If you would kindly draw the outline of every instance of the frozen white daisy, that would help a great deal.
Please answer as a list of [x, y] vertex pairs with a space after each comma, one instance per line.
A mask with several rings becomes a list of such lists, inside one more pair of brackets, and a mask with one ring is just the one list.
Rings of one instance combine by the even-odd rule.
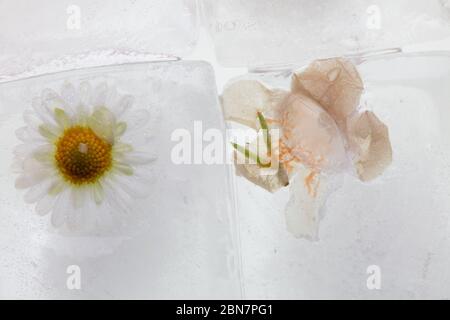
[[42, 216], [51, 213], [52, 224], [56, 227], [66, 225], [71, 228], [82, 226], [89, 222], [98, 222], [98, 213], [106, 208], [108, 212], [126, 212], [131, 199], [145, 196], [146, 184], [151, 176], [148, 164], [156, 158], [142, 149], [146, 141], [145, 129], [150, 117], [147, 110], [133, 108], [134, 96], [119, 94], [114, 86], [102, 82], [94, 87], [88, 82], [83, 82], [77, 87], [66, 81], [59, 92], [49, 89], [43, 90], [41, 96], [33, 99], [32, 108], [24, 112], [25, 126], [17, 130], [17, 137], [23, 142], [14, 149], [15, 157], [14, 164], [20, 173], [15, 184], [17, 189], [28, 189], [25, 195], [25, 202], [36, 204], [35, 211]]

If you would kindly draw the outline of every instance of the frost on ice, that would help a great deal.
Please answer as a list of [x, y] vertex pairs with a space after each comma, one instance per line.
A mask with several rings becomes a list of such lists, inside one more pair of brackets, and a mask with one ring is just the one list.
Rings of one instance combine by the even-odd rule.
[[[274, 192], [289, 185], [291, 195], [286, 207], [286, 216], [287, 228], [294, 236], [317, 240], [322, 208], [328, 194], [332, 191], [333, 177], [339, 173], [356, 171], [358, 178], [362, 181], [369, 181], [382, 174], [392, 161], [392, 151], [387, 126], [372, 112], [359, 110], [360, 97], [364, 89], [363, 83], [357, 70], [350, 61], [340, 58], [315, 61], [305, 68], [294, 72], [291, 81], [291, 90], [273, 89], [256, 80], [238, 80], [227, 87], [222, 96], [225, 119], [246, 125], [256, 130], [263, 129], [270, 133], [270, 129], [276, 129], [280, 132], [278, 144], [260, 144], [261, 138], [246, 147], [235, 145], [236, 173], [270, 192]], [[269, 174], [260, 167], [262, 163], [276, 164], [276, 169]], [[255, 156], [256, 161], [252, 164], [241, 161]]]

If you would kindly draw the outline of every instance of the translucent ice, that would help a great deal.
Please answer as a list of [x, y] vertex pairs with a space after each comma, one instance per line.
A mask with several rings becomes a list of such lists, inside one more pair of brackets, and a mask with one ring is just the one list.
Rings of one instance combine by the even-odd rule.
[[[284, 207], [289, 199], [289, 190], [283, 190], [272, 195], [242, 178], [237, 180], [238, 203], [241, 222], [244, 276], [247, 298], [449, 298], [450, 238], [449, 220], [450, 206], [450, 166], [449, 122], [450, 80], [450, 58], [448, 55], [397, 55], [374, 58], [357, 66], [366, 87], [362, 99], [362, 106], [373, 113], [388, 126], [393, 151], [393, 162], [380, 177], [369, 183], [347, 176], [336, 177], [337, 182], [330, 181], [331, 194], [324, 207], [326, 214], [321, 223], [318, 243], [295, 239], [287, 232], [283, 215]], [[251, 75], [277, 87], [290, 88], [290, 75], [283, 70]], [[381, 290], [368, 290], [367, 281], [374, 266], [381, 270]], [[320, 213], [309, 218], [314, 219], [323, 217]], [[303, 197], [292, 201], [302, 201]]]
[[[194, 120], [202, 120], [204, 128], [224, 129], [218, 103], [211, 66], [201, 62], [184, 61], [180, 62], [159, 62], [88, 69], [43, 76], [0, 84], [0, 207], [0, 242], [3, 249], [0, 258], [0, 297], [5, 298], [240, 298], [239, 260], [236, 254], [232, 200], [227, 165], [177, 165], [172, 162], [171, 151], [174, 144], [170, 139], [174, 129], [184, 129], [191, 133]], [[59, 88], [65, 79], [77, 84], [81, 79], [96, 83], [107, 81], [135, 97], [135, 104], [149, 111], [151, 124], [143, 134], [134, 138], [145, 140], [150, 148], [159, 155], [151, 170], [153, 181], [147, 185], [149, 197], [135, 202], [129, 210], [133, 213], [118, 221], [100, 223], [96, 230], [88, 232], [61, 232], [51, 228], [47, 217], [34, 215], [34, 208], [24, 202], [23, 195], [14, 188], [15, 175], [12, 171], [13, 147], [19, 143], [13, 132], [23, 125], [22, 112], [32, 104], [31, 100], [45, 88]], [[68, 290], [66, 284], [72, 264], [81, 268], [81, 290]]]
[[[360, 113], [359, 109], [360, 99], [364, 86], [359, 74], [352, 62], [342, 57], [313, 61], [308, 67], [293, 72], [290, 90], [276, 89], [270, 90], [266, 85], [254, 80], [238, 80], [226, 87], [222, 95], [223, 108], [227, 119], [250, 125], [253, 129], [258, 128], [250, 118], [257, 118], [262, 130], [268, 131], [278, 130], [277, 145], [268, 142], [266, 150], [262, 154], [271, 154], [271, 159], [262, 160], [256, 156], [256, 164], [237, 164], [237, 173], [273, 193], [293, 181], [291, 200], [286, 210], [287, 229], [297, 237], [318, 238], [319, 215], [326, 198], [329, 175], [343, 172], [349, 165], [349, 158], [353, 157], [353, 164], [361, 180], [365, 181], [372, 180], [382, 173], [391, 162], [392, 153], [388, 129], [385, 124], [372, 113], [367, 111]], [[244, 156], [248, 158], [261, 153], [254, 149], [245, 151], [242, 146], [235, 146], [236, 161]], [[264, 163], [274, 164], [274, 154], [277, 168], [269, 175], [262, 168]], [[261, 138], [252, 144], [259, 147]]]
[[254, 66], [293, 63], [305, 63], [310, 60], [344, 55], [351, 52], [390, 48], [450, 37], [450, 24], [447, 1], [437, 0], [424, 1], [420, 0], [331, 0], [325, 1], [291, 0], [280, 1], [266, 0], [227, 0], [221, 1], [203, 0], [205, 17], [214, 40], [219, 61], [228, 66]]
[[161, 55], [182, 56], [189, 53], [196, 40], [196, 12], [193, 2], [186, 0], [134, 0], [130, 1], [112, 0], [106, 2], [95, 0], [82, 0], [74, 2], [69, 0], [43, 0], [35, 3], [23, 0], [0, 2], [1, 17], [0, 22], [0, 80], [77, 68], [149, 60], [150, 55]]

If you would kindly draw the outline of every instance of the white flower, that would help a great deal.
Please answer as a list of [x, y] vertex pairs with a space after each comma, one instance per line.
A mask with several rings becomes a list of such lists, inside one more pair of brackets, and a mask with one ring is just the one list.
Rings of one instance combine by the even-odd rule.
[[76, 227], [88, 222], [96, 221], [98, 212], [105, 207], [109, 212], [126, 211], [130, 200], [145, 195], [146, 185], [150, 176], [148, 165], [155, 158], [143, 150], [139, 150], [145, 143], [144, 129], [150, 117], [147, 110], [133, 108], [134, 98], [130, 95], [120, 95], [115, 88], [102, 83], [93, 88], [89, 82], [82, 82], [77, 89], [72, 83], [64, 82], [59, 94], [51, 89], [44, 89], [40, 97], [33, 99], [32, 108], [24, 112], [24, 119], [26, 126], [17, 130], [16, 135], [23, 143], [15, 148], [15, 164], [20, 174], [16, 181], [16, 189], [28, 189], [25, 195], [25, 202], [36, 203], [35, 211], [42, 216], [51, 213], [52, 224], [57, 227], [65, 224], [69, 227]]

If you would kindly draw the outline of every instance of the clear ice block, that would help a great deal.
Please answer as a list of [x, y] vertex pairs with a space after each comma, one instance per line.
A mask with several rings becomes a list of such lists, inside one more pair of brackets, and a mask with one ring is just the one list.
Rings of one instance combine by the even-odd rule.
[[[347, 173], [341, 176], [339, 186], [329, 197], [324, 209], [317, 242], [295, 238], [286, 230], [284, 209], [289, 197], [288, 187], [272, 195], [243, 178], [237, 178], [237, 197], [241, 229], [243, 274], [247, 298], [305, 299], [318, 298], [344, 299], [429, 298], [450, 299], [450, 223], [450, 188], [448, 182], [450, 175], [450, 133], [448, 123], [450, 119], [450, 53], [391, 54], [368, 58], [360, 57], [354, 60], [365, 84], [361, 107], [372, 111], [388, 126], [393, 152], [393, 162], [381, 176], [368, 184]], [[289, 89], [291, 69], [252, 73], [246, 76], [280, 88]], [[377, 290], [367, 284], [375, 269], [380, 271], [381, 288]]]
[[[164, 61], [85, 69], [30, 78], [0, 84], [0, 248], [0, 298], [163, 298], [204, 299], [241, 297], [239, 258], [236, 245], [235, 222], [228, 164], [175, 165], [171, 160], [171, 150], [175, 143], [171, 139], [171, 133], [176, 129], [185, 129], [193, 135], [194, 121], [201, 120], [204, 128], [224, 129], [224, 124], [220, 112], [212, 67], [203, 62], [187, 61]], [[22, 112], [31, 105], [32, 98], [39, 95], [44, 88], [58, 89], [66, 79], [77, 85], [82, 80], [94, 83], [105, 81], [116, 86], [119, 91], [135, 95], [136, 105], [149, 111], [151, 118], [150, 130], [144, 134], [149, 148], [157, 154], [157, 160], [150, 166], [154, 180], [148, 186], [150, 197], [134, 202], [131, 213], [123, 223], [114, 227], [79, 233], [61, 232], [51, 227], [48, 216], [42, 217], [35, 214], [33, 205], [24, 204], [23, 193], [15, 189], [14, 183], [17, 176], [12, 172], [13, 149], [19, 142], [15, 135], [15, 130], [23, 125]], [[72, 264], [81, 268], [81, 290], [69, 290], [66, 283], [73, 271]]]
[[117, 64], [126, 62], [147, 61], [150, 55], [184, 56], [190, 52], [197, 39], [197, 19], [195, 2], [188, 0], [132, 0], [128, 1], [116, 0], [105, 1], [93, 0], [46, 0], [36, 1], [16, 0], [16, 1], [0, 1], [0, 30], [0, 79], [11, 79], [51, 72], [69, 70], [82, 67]]
[[226, 66], [252, 66], [306, 62], [310, 60], [363, 51], [402, 47], [408, 44], [412, 44], [450, 38], [450, 18], [449, 3], [445, 0], [416, 1], [404, 0], [324, 0], [320, 1], [302, 0], [286, 0], [282, 1], [264, 0], [202, 0], [204, 18], [214, 41], [219, 62]]

